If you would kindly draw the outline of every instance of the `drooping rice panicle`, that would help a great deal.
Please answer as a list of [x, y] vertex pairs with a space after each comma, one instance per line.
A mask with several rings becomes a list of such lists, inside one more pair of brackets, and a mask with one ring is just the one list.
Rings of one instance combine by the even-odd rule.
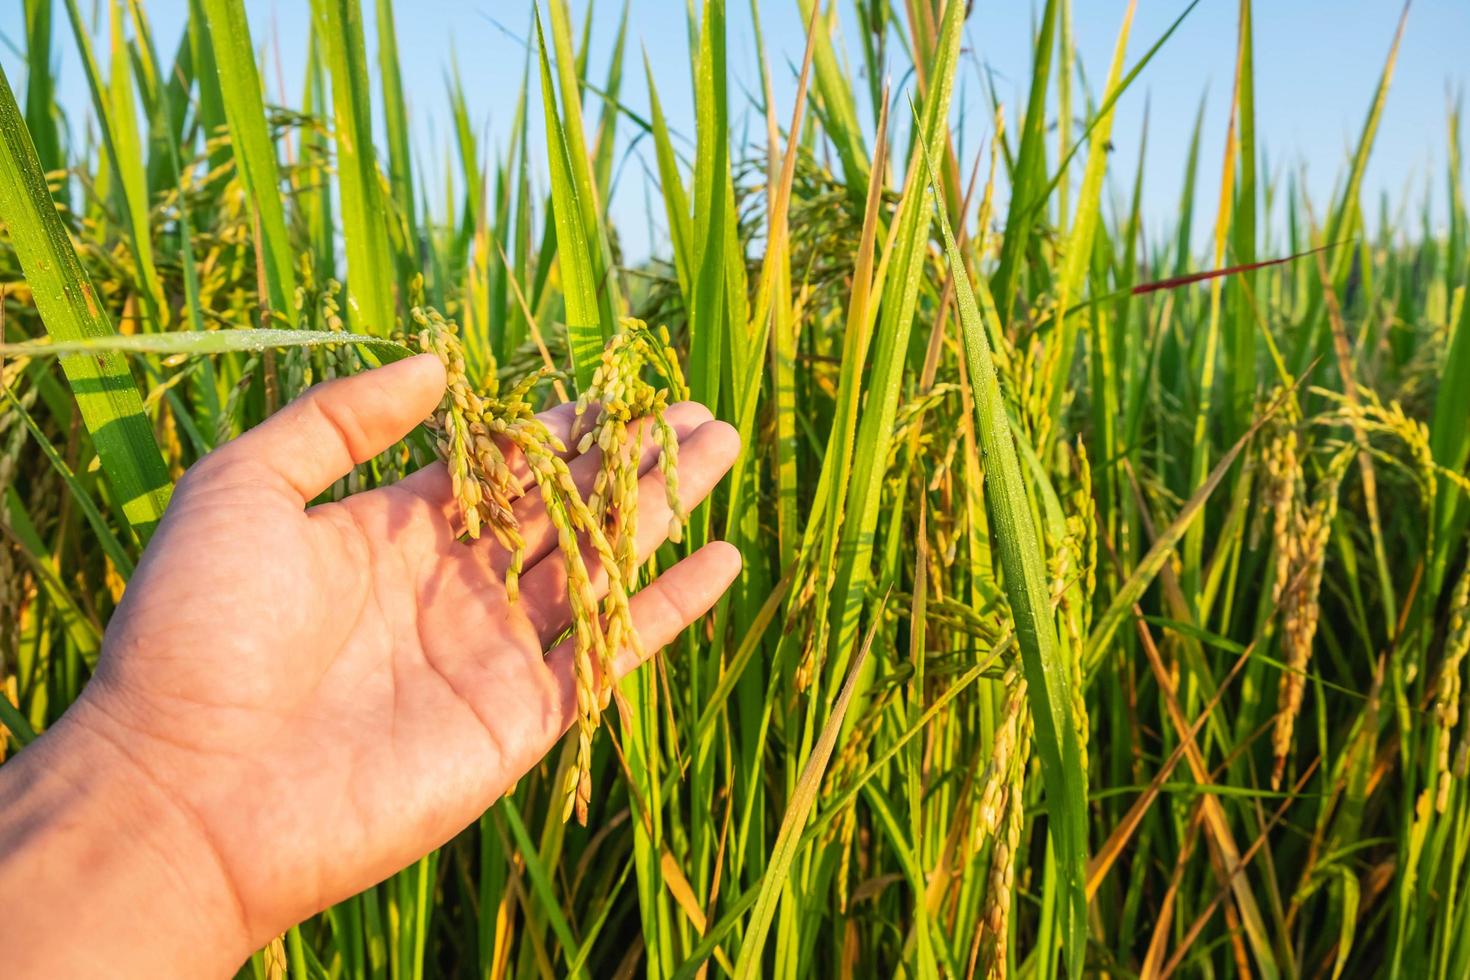
[[[984, 912], [979, 933], [982, 953], [981, 975], [990, 980], [1002, 980], [1010, 974], [1008, 964], [1012, 909], [1024, 818], [1023, 798], [1031, 739], [1031, 722], [1029, 710], [1021, 702], [1013, 723], [1008, 719], [1008, 727], [1014, 724], [1014, 748], [1007, 748], [1008, 757], [1003, 774], [996, 775], [994, 782], [1003, 783], [1002, 810], [995, 815], [991, 831], [994, 841], [991, 852]], [[1024, 690], [1024, 680], [1017, 685]]]
[[1451, 777], [1457, 775], [1451, 765], [1451, 744], [1455, 728], [1460, 719], [1463, 684], [1462, 665], [1470, 651], [1470, 567], [1460, 575], [1451, 597], [1443, 652], [1435, 693], [1433, 709], [1437, 730], [1436, 786], [1435, 809], [1444, 814], [1448, 804]]
[[1286, 668], [1281, 676], [1272, 740], [1274, 758], [1271, 779], [1273, 788], [1279, 787], [1290, 752], [1296, 719], [1300, 711], [1320, 613], [1320, 592], [1329, 536], [1338, 511], [1340, 484], [1355, 450], [1345, 446], [1330, 461], [1309, 506], [1298, 506], [1284, 540], [1278, 541], [1278, 549], [1285, 554], [1285, 566], [1278, 558], [1278, 577], [1277, 590], [1282, 605], [1283, 635]]
[[[638, 448], [629, 431], [647, 417], [657, 440], [671, 514], [669, 536], [677, 541], [682, 518], [675, 473], [677, 438], [664, 418], [670, 389], [653, 387], [642, 376], [648, 366], [679, 393], [685, 390], [675, 354], [669, 349], [667, 333], [657, 334], [638, 321], [625, 321], [624, 331], [614, 337], [578, 406], [580, 416], [595, 400], [598, 413], [576, 443], [579, 453], [601, 451], [601, 464], [592, 489], [584, 501], [562, 456], [567, 449], [536, 416], [528, 398], [547, 371], [537, 370], [509, 387], [501, 385], [492, 359], [484, 392], [476, 392], [467, 376], [464, 353], [454, 326], [435, 310], [415, 308], [419, 348], [435, 353], [446, 367], [446, 395], [428, 424], [447, 468], [468, 538], [475, 541], [487, 527], [510, 556], [504, 579], [508, 597], [515, 602], [526, 549], [513, 503], [528, 490], [513, 473], [501, 445], [519, 450], [558, 532], [558, 547], [568, 575], [568, 593], [573, 616], [574, 662], [578, 712], [576, 760], [563, 790], [563, 820], [574, 814], [585, 825], [591, 797], [592, 744], [604, 704], [611, 694], [615, 655], [625, 646], [643, 656], [628, 604], [628, 590], [637, 573]], [[578, 536], [590, 541], [607, 582], [607, 598], [599, 605]]]
[[[381, 360], [344, 335], [347, 322], [444, 360], [452, 390], [423, 430], [349, 472], [321, 496], [329, 501], [396, 481], [441, 455], [452, 476], [457, 546], [502, 549], [506, 594], [522, 602], [521, 493], [541, 495], [567, 583], [575, 714], [565, 746], [454, 842], [256, 954], [245, 973], [423, 976], [978, 975], [1461, 976], [1470, 973], [1466, 575], [1470, 496], [1470, 227], [1458, 100], [1435, 134], [1433, 194], [1394, 193], [1400, 103], [1434, 104], [1439, 53], [1419, 46], [1405, 92], [1390, 99], [1396, 9], [1351, 18], [1390, 53], [1365, 106], [1276, 98], [1266, 114], [1255, 81], [1299, 74], [1257, 1], [1228, 2], [1236, 36], [1184, 30], [1211, 5], [1194, 3], [1091, 87], [1097, 16], [1066, 0], [1040, 0], [1031, 20], [952, 0], [653, 4], [541, 0], [542, 28], [466, 24], [438, 126], [439, 73], [395, 33], [392, 0], [317, 0], [261, 22], [261, 0], [192, 0], [152, 25], [148, 0], [95, 4], [20, 0], [0, 20], [0, 374], [39, 432], [0, 406], [0, 763], [53, 723], [83, 690], [172, 476], [316, 384]], [[660, 560], [721, 536], [745, 558], [740, 584], [657, 665], [613, 690], [612, 658], [639, 645], [627, 595], [640, 584], [638, 470], [674, 516]], [[694, 523], [681, 510], [675, 413], [688, 379], [697, 398], [740, 433], [740, 459]], [[1334, 182], [1336, 145], [1307, 147], [1302, 167], [1276, 167], [1283, 110], [1363, 123]], [[1144, 97], [1197, 55], [1233, 57], [1233, 80], [1202, 95], [1197, 109]], [[1016, 527], [1035, 524], [1040, 575], [1016, 627]], [[1013, 655], [1043, 625], [1060, 638], [1026, 685]], [[1030, 55], [1016, 85], [974, 74], [1001, 45]], [[562, 448], [535, 415], [577, 399], [576, 421]], [[519, 94], [478, 85], [487, 60], [523, 68]], [[874, 638], [844, 717], [829, 726], [863, 636]], [[1435, 5], [1412, 5], [1410, 39], [1446, 23]], [[625, 84], [628, 50], [647, 42], [642, 86]], [[90, 345], [63, 363], [21, 344]], [[995, 436], [1009, 433], [1021, 471], [1005, 475]], [[260, 329], [291, 326], [305, 334], [276, 349]], [[597, 732], [615, 695], [617, 738]]]
[[1006, 695], [989, 760], [980, 780], [981, 794], [977, 805], [975, 831], [977, 835], [971, 846], [977, 847], [997, 832], [1009, 807], [1015, 783], [1012, 777], [1017, 749], [1026, 725], [1026, 682], [1018, 665], [1013, 664], [1007, 670], [1002, 682]]

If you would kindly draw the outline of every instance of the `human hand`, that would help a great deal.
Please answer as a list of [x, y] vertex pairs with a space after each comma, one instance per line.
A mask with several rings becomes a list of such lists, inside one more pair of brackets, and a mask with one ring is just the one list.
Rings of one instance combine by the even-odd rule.
[[[293, 923], [388, 876], [461, 831], [543, 756], [577, 717], [570, 643], [550, 647], [571, 621], [556, 537], [534, 489], [514, 504], [528, 546], [518, 601], [508, 601], [502, 582], [508, 556], [489, 535], [468, 546], [455, 538], [457, 509], [443, 465], [436, 463], [395, 484], [308, 509], [307, 503], [353, 466], [385, 450], [432, 412], [444, 390], [444, 370], [431, 354], [317, 387], [253, 430], [205, 457], [185, 475], [108, 628], [97, 674], [53, 730], [0, 770], [0, 797], [14, 800], [0, 817], [0, 894], [26, 894], [25, 907], [0, 913], [0, 943], [16, 973], [139, 975], [229, 973], [247, 954]], [[710, 608], [740, 571], [736, 549], [716, 542], [673, 567], [631, 600], [632, 612], [646, 650], [658, 650]], [[679, 488], [685, 508], [702, 501], [731, 465], [739, 446], [735, 431], [687, 402], [666, 414], [679, 437]], [[639, 554], [647, 558], [665, 538], [668, 514], [662, 478], [655, 468], [640, 485]], [[62, 920], [88, 941], [70, 950], [44, 948]], [[596, 471], [595, 450], [568, 463], [585, 494]], [[574, 420], [570, 405], [542, 415], [551, 430], [566, 436]], [[642, 447], [642, 470], [652, 468], [659, 450], [650, 438]], [[621, 652], [619, 672], [636, 668], [632, 652]]]

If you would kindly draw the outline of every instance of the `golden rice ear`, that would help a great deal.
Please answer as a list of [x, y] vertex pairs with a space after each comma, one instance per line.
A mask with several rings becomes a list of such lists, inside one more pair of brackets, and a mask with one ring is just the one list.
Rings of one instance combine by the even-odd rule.
[[1451, 760], [1451, 744], [1454, 730], [1462, 714], [1461, 696], [1462, 692], [1461, 664], [1470, 652], [1470, 565], [1462, 571], [1452, 595], [1445, 641], [1445, 650], [1438, 677], [1433, 711], [1437, 730], [1438, 753], [1435, 807], [1437, 812], [1444, 813], [1448, 806], [1452, 778], [1464, 778], [1465, 761], [1470, 743], [1470, 726], [1463, 730], [1453, 766]]
[[[469, 536], [476, 539], [487, 526], [511, 556], [504, 582], [508, 599], [517, 601], [524, 548], [510, 501], [526, 489], [505, 460], [502, 442], [519, 448], [558, 534], [558, 546], [566, 570], [575, 641], [573, 657], [578, 709], [576, 757], [564, 788], [563, 814], [585, 823], [591, 798], [591, 747], [600, 719], [600, 708], [612, 694], [613, 658], [624, 643], [642, 658], [642, 645], [634, 627], [627, 598], [637, 575], [638, 456], [629, 434], [631, 421], [651, 414], [670, 507], [668, 537], [677, 544], [683, 537], [676, 468], [677, 438], [663, 416], [670, 388], [683, 390], [676, 358], [666, 347], [652, 345], [648, 328], [640, 321], [624, 320], [624, 331], [609, 341], [588, 388], [580, 394], [569, 442], [585, 454], [596, 444], [606, 454], [594, 488], [584, 501], [561, 454], [565, 447], [534, 414], [528, 399], [536, 381], [549, 375], [542, 369], [501, 390], [491, 370], [485, 391], [475, 391], [468, 380], [455, 325], [431, 309], [414, 309], [420, 348], [438, 355], [447, 372], [446, 396], [429, 422], [439, 457], [445, 461]], [[597, 602], [578, 537], [589, 539], [609, 584], [605, 600]], [[656, 387], [643, 375], [652, 372], [664, 386]]]

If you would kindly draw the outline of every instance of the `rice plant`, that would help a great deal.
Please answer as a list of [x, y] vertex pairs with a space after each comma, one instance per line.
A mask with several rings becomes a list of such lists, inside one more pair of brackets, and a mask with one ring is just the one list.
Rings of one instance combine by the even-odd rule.
[[[449, 368], [445, 401], [419, 431], [327, 491], [331, 500], [444, 462], [467, 530], [519, 550], [505, 450], [518, 446], [557, 523], [575, 620], [579, 721], [558, 750], [446, 847], [293, 929], [242, 967], [249, 977], [598, 976], [1470, 976], [1470, 565], [1470, 304], [1458, 103], [1447, 112], [1446, 209], [1367, 223], [1363, 186], [1404, 24], [1363, 96], [1367, 116], [1330, 198], [1313, 200], [1290, 172], [1268, 168], [1256, 140], [1252, 0], [1240, 0], [1229, 130], [1151, 137], [1191, 141], [1182, 186], [1193, 189], [1200, 143], [1225, 139], [1218, 214], [1194, 215], [1191, 194], [1157, 235], [1141, 219], [1143, 174], [1111, 168], [1114, 111], [1170, 36], [1134, 38], [1128, 3], [1105, 74], [1080, 71], [1069, 0], [1037, 2], [1025, 102], [985, 101], [986, 144], [962, 157], [955, 121], [983, 110], [959, 97], [969, 4], [954, 0], [795, 0], [808, 29], [801, 63], [780, 64], [761, 47], [759, 78], [737, 78], [727, 63], [726, 0], [687, 4], [693, 151], [675, 142], [649, 69], [649, 104], [626, 104], [628, 14], [612, 40], [591, 32], [591, 3], [550, 0], [524, 5], [525, 75], [505, 145], [482, 147], [451, 74], [456, 160], [414, 154], [390, 1], [312, 0], [308, 71], [298, 94], [265, 85], [243, 0], [191, 0], [182, 37], [155, 37], [143, 0], [24, 0], [23, 72], [0, 78], [0, 756], [26, 750], [88, 683], [109, 617], [186, 467], [319, 381], [427, 349]], [[626, 596], [652, 574], [719, 536], [741, 549], [745, 572], [720, 606], [648, 666], [611, 688], [601, 660], [633, 633]], [[681, 514], [666, 407], [690, 397], [739, 429], [743, 454], [710, 503]], [[610, 214], [616, 157], [637, 140], [667, 250], [630, 262]], [[651, 561], [638, 563], [630, 440], [652, 429], [676, 524]], [[571, 441], [606, 450], [595, 490], [581, 497], [537, 412], [562, 403], [577, 416]], [[60, 106], [51, 67], [59, 44], [80, 52], [92, 103]], [[770, 79], [786, 70], [795, 99], [778, 105]], [[436, 195], [415, 167], [449, 172]], [[585, 583], [600, 573], [613, 584], [602, 603]]]

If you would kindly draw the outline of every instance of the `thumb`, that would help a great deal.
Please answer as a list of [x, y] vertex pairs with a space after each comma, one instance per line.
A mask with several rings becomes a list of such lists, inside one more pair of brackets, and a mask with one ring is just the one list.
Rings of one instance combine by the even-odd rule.
[[227, 472], [240, 468], [257, 477], [263, 470], [305, 504], [350, 471], [351, 467], [369, 459], [391, 446], [432, 413], [444, 393], [446, 381], [443, 366], [435, 354], [421, 354], [366, 372], [316, 385], [264, 422], [211, 453], [212, 466]]

